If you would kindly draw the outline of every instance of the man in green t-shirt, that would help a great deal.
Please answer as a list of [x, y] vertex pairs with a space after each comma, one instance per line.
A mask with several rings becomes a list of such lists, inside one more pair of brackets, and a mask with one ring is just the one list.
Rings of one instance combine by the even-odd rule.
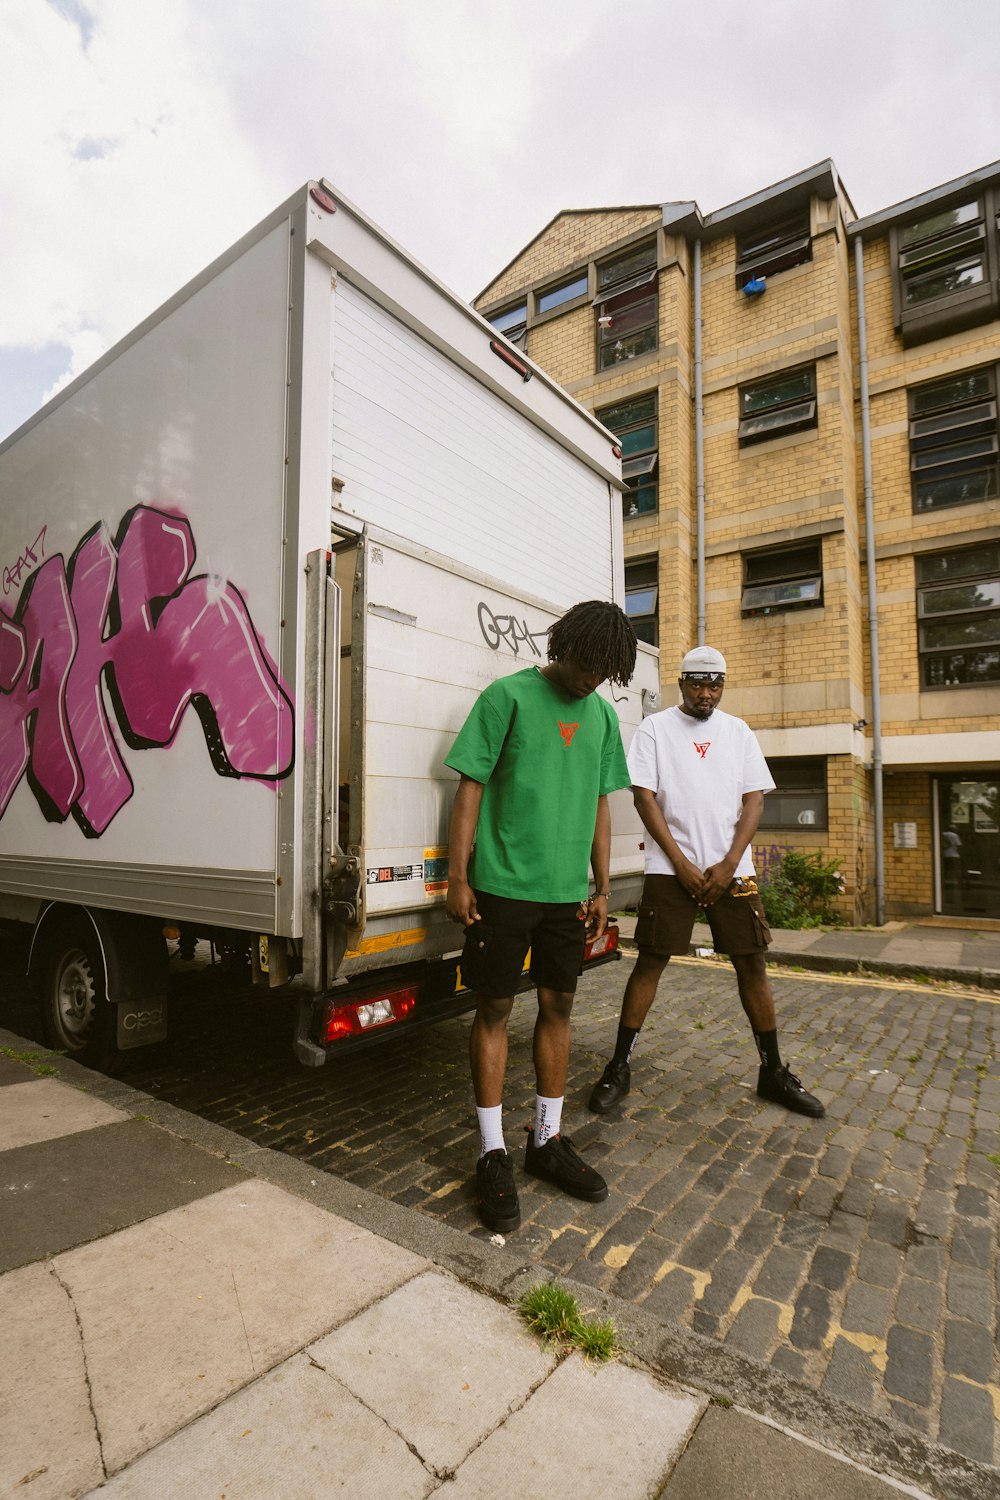
[[[507, 1057], [507, 1022], [528, 948], [539, 1002], [533, 1048], [537, 1091], [535, 1125], [528, 1135], [524, 1169], [589, 1202], [607, 1197], [606, 1182], [580, 1157], [560, 1128], [570, 1045], [570, 1017], [586, 935], [599, 936], [606, 926], [610, 863], [610, 792], [630, 785], [616, 712], [595, 690], [607, 679], [626, 686], [636, 666], [636, 637], [620, 607], [598, 600], [575, 605], [549, 631], [548, 664], [496, 680], [479, 695], [445, 762], [461, 774], [451, 822], [447, 908], [451, 918], [466, 927], [462, 977], [479, 994], [470, 1040], [470, 1060], [481, 1138], [477, 1185], [480, 1214], [488, 1228], [509, 1233], [521, 1223], [516, 1186], [502, 1131], [502, 1096]], [[588, 897], [588, 866], [593, 869], [597, 893]]]

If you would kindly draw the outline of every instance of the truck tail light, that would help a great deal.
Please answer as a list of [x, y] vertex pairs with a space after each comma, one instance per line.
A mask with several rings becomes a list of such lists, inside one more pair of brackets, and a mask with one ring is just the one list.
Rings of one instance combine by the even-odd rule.
[[615, 952], [619, 947], [619, 930], [616, 924], [610, 923], [600, 938], [589, 940], [585, 943], [584, 956], [584, 962]]
[[414, 1010], [417, 1000], [417, 985], [412, 985], [380, 995], [373, 995], [346, 1005], [328, 1004], [325, 1009], [321, 1029], [321, 1042], [328, 1044], [348, 1036], [355, 1036], [405, 1019]]

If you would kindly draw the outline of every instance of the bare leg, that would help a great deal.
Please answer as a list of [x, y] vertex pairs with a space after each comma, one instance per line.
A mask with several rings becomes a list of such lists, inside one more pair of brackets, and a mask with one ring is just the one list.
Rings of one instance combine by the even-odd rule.
[[533, 1056], [535, 1068], [537, 1093], [548, 1098], [561, 1098], [565, 1093], [570, 1047], [570, 1018], [574, 1000], [574, 994], [538, 987], [538, 1011], [533, 1040]]
[[642, 1026], [655, 997], [660, 978], [670, 958], [661, 955], [640, 953], [627, 983], [620, 1018], [621, 1024], [638, 1031]]
[[776, 1018], [773, 997], [766, 971], [765, 954], [761, 952], [744, 955], [731, 955], [731, 961], [735, 969], [741, 1003], [754, 1032], [761, 1033], [773, 1031], [776, 1027]]
[[476, 1104], [483, 1109], [501, 1105], [508, 1052], [507, 1021], [514, 1002], [512, 997], [504, 999], [488, 999], [480, 997], [470, 1036], [470, 1064]]

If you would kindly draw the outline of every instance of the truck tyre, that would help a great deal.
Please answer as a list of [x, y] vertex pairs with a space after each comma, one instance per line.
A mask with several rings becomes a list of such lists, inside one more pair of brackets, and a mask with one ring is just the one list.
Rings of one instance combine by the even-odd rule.
[[85, 920], [78, 918], [62, 922], [49, 939], [48, 950], [41, 977], [42, 1020], [47, 1042], [51, 1047], [88, 1066], [104, 1068], [117, 1054], [115, 1007], [107, 1002], [104, 972], [99, 946], [92, 928]]

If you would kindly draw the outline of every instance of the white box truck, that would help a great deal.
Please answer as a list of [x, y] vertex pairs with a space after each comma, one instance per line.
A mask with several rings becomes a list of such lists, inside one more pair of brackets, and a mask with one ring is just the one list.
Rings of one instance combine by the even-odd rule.
[[[575, 601], [623, 597], [620, 454], [610, 433], [322, 179], [306, 185], [0, 445], [0, 918], [31, 925], [29, 968], [37, 976], [48, 1042], [95, 1063], [165, 1035], [170, 960], [204, 938], [229, 955], [247, 956], [254, 981], [298, 996], [293, 1046], [304, 1064], [468, 1005], [455, 969], [461, 933], [446, 917], [447, 827], [456, 779], [442, 761], [476, 694], [493, 677], [545, 659], [546, 627]], [[626, 793], [614, 796], [613, 886], [619, 902], [638, 892], [641, 833]], [[656, 651], [643, 646], [633, 686], [612, 693], [627, 741], [657, 683]]]

